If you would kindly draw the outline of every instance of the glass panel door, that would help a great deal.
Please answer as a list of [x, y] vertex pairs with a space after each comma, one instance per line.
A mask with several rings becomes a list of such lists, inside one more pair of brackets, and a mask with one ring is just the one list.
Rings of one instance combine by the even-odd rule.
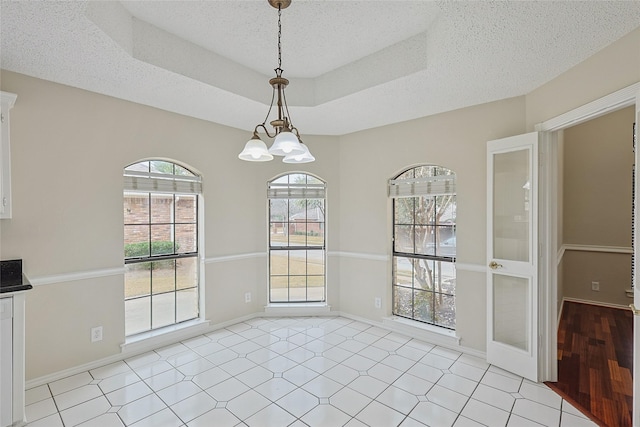
[[487, 259], [487, 360], [494, 365], [537, 382], [537, 305], [537, 148], [538, 134], [533, 133], [488, 142]]
[[494, 333], [493, 340], [528, 352], [530, 339], [530, 326], [529, 322], [530, 316], [529, 309], [530, 305], [529, 296], [529, 280], [524, 278], [495, 274], [493, 278], [494, 294], [493, 305], [494, 303]]
[[530, 255], [529, 251], [530, 243], [529, 235], [530, 215], [530, 189], [531, 185], [529, 179], [530, 150], [518, 150], [494, 155], [494, 177], [493, 184], [494, 204], [493, 231], [494, 235], [493, 258], [517, 261], [529, 261]]

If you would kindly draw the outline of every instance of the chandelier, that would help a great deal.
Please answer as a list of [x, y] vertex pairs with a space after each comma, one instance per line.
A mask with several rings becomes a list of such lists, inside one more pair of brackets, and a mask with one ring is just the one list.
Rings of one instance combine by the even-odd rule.
[[[255, 127], [252, 138], [247, 142], [243, 151], [237, 156], [242, 160], [258, 162], [271, 161], [274, 155], [284, 156], [283, 163], [307, 163], [315, 160], [306, 145], [302, 143], [298, 130], [292, 124], [286, 101], [285, 90], [289, 82], [286, 78], [282, 77], [281, 58], [281, 11], [290, 5], [291, 0], [267, 0], [271, 6], [278, 9], [278, 67], [274, 69], [276, 77], [270, 79], [269, 83], [272, 87], [272, 97], [269, 109], [264, 121]], [[268, 150], [258, 133], [259, 129], [263, 130], [267, 137], [274, 138], [273, 144]], [[266, 126], [274, 106], [274, 101], [276, 99], [277, 117], [269, 123], [275, 130], [271, 133]]]

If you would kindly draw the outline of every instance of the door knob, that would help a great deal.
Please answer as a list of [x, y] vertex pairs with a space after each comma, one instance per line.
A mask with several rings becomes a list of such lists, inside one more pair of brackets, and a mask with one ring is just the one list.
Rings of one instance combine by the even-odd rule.
[[500, 268], [504, 267], [503, 266], [495, 261], [491, 261], [489, 264], [489, 267], [494, 270]]

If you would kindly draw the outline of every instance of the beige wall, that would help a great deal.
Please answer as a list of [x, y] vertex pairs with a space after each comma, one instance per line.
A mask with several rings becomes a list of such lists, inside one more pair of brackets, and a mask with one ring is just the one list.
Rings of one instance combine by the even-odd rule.
[[[631, 278], [631, 255], [625, 255], [621, 254], [573, 251], [566, 251], [562, 259], [563, 269], [564, 297], [610, 304], [615, 304], [625, 307], [632, 303], [633, 299], [626, 297], [624, 290], [630, 288]], [[600, 285], [600, 292], [591, 291], [591, 281], [597, 281]]]
[[[338, 137], [305, 137], [318, 161], [307, 166], [292, 168], [279, 162], [252, 164], [239, 161], [236, 157], [250, 133], [5, 71], [1, 71], [1, 90], [19, 94], [12, 116], [14, 219], [0, 221], [2, 258], [23, 257], [27, 275], [38, 277], [122, 267], [122, 167], [145, 157], [165, 158], [184, 162], [202, 173], [204, 183], [205, 283], [206, 317], [217, 323], [260, 311], [266, 302], [267, 262], [265, 255], [219, 262], [218, 257], [266, 252], [266, 220], [265, 181], [285, 171], [302, 170], [316, 174], [328, 181], [328, 298], [333, 309], [378, 321], [391, 312], [391, 251], [390, 202], [386, 194], [387, 180], [405, 167], [421, 163], [434, 163], [453, 169], [458, 175], [458, 254], [459, 264], [457, 293], [458, 331], [463, 345], [482, 351], [486, 344], [486, 287], [484, 274], [486, 235], [486, 141], [523, 133], [538, 123], [640, 80], [640, 28], [589, 59], [528, 95]], [[27, 297], [27, 379], [31, 379], [119, 353], [123, 339], [123, 276], [112, 276], [37, 286]], [[89, 343], [89, 328], [103, 324], [105, 340], [96, 344]], [[254, 293], [253, 303], [244, 304], [244, 292]], [[374, 297], [383, 298], [383, 309], [374, 309]]]
[[[600, 247], [610, 247], [631, 248], [631, 214], [632, 170], [634, 159], [632, 144], [635, 107], [632, 106], [564, 130], [563, 197], [563, 245], [582, 245], [589, 249], [596, 250]], [[630, 288], [631, 254], [589, 252], [572, 250], [565, 252], [563, 275], [564, 296], [581, 299], [625, 305], [629, 303], [624, 290]], [[591, 281], [599, 281], [600, 292], [591, 291]]]
[[[262, 256], [219, 262], [216, 257], [266, 252], [266, 225], [265, 181], [292, 168], [277, 162], [253, 165], [235, 159], [247, 136], [245, 132], [41, 80], [2, 71], [2, 89], [20, 95], [12, 114], [14, 219], [1, 222], [3, 257], [23, 257], [26, 273], [33, 278], [122, 267], [122, 167], [148, 157], [178, 160], [202, 173], [204, 193], [205, 289], [206, 318], [218, 323], [261, 311], [267, 300], [267, 257]], [[305, 137], [318, 161], [301, 169], [328, 180], [328, 301], [333, 309], [379, 321], [391, 313], [390, 262], [383, 259], [390, 253], [390, 203], [386, 194], [386, 181], [403, 168], [418, 163], [438, 163], [457, 171], [459, 186], [458, 234], [470, 237], [458, 246], [461, 263], [484, 264], [485, 190], [484, 142], [524, 131], [524, 98], [516, 98], [339, 138]], [[27, 295], [27, 379], [31, 379], [119, 353], [124, 338], [123, 315], [123, 276], [119, 275], [38, 286]], [[464, 346], [484, 350], [484, 311], [485, 285], [482, 273], [459, 273], [458, 307], [465, 307], [457, 322]], [[89, 328], [102, 324], [105, 340], [95, 344], [89, 342]], [[55, 351], [42, 353], [43, 343], [50, 343], [61, 340]], [[383, 298], [383, 309], [374, 309], [374, 296]], [[244, 304], [244, 292], [253, 292], [253, 302]], [[357, 151], [364, 148], [367, 153], [362, 157]]]
[[[18, 100], [11, 113], [13, 208], [13, 219], [1, 221], [3, 259], [22, 257], [26, 274], [33, 279], [50, 279], [54, 275], [120, 268], [123, 264], [122, 170], [125, 165], [148, 157], [173, 159], [191, 166], [203, 175], [205, 258], [213, 262], [218, 257], [265, 252], [267, 245], [266, 181], [278, 174], [299, 169], [279, 162], [252, 164], [238, 160], [237, 155], [250, 133], [89, 92], [9, 72], [2, 71], [1, 90], [18, 94]], [[119, 353], [124, 339], [123, 308], [123, 275], [37, 286], [27, 294], [27, 378], [31, 379]], [[266, 303], [267, 259], [265, 255], [228, 261], [204, 263], [206, 318], [218, 323], [260, 311]], [[337, 137], [304, 137], [319, 161], [303, 169], [327, 180], [330, 189], [327, 202], [327, 217], [337, 216], [339, 206], [339, 163]], [[328, 270], [329, 303], [338, 310], [337, 271]], [[337, 250], [338, 220], [328, 224], [328, 250]], [[89, 340], [89, 328], [98, 325], [104, 326], [104, 341], [93, 344]], [[253, 301], [247, 305], [244, 301], [244, 292], [252, 292]]]
[[[387, 181], [409, 166], [420, 164], [437, 164], [455, 171], [457, 180], [457, 261], [461, 264], [470, 264], [481, 268], [485, 265], [486, 239], [486, 141], [524, 133], [524, 97], [519, 97], [360, 132], [341, 137], [341, 155], [340, 246], [342, 251], [378, 255], [389, 255], [391, 251], [391, 202], [387, 195]], [[345, 257], [341, 259], [340, 290], [341, 310], [377, 321], [391, 313], [391, 261], [378, 261]], [[462, 339], [462, 345], [480, 350], [485, 350], [486, 332], [486, 282], [484, 273], [470, 271], [459, 271], [456, 283], [457, 333]], [[383, 297], [387, 303], [382, 310], [374, 308], [374, 297]]]
[[635, 107], [629, 107], [576, 126], [566, 129], [564, 133], [564, 164], [563, 243], [590, 245], [631, 247], [631, 207], [633, 155], [633, 124], [635, 120]]

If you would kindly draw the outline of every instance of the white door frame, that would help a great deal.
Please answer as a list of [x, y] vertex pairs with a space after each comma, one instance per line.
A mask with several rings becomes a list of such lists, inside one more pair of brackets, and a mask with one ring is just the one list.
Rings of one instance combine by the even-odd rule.
[[[539, 324], [540, 340], [540, 381], [557, 381], [557, 328], [558, 324], [557, 299], [557, 268], [559, 260], [559, 248], [557, 242], [558, 218], [556, 206], [558, 194], [558, 155], [557, 132], [570, 127], [635, 104], [637, 114], [640, 109], [640, 82], [638, 82], [556, 117], [536, 125], [535, 130], [541, 133], [540, 145], [539, 202], [539, 217], [540, 267], [539, 276], [540, 302]], [[640, 425], [640, 375], [634, 376], [634, 425]], [[633, 283], [637, 302], [640, 295], [637, 283]], [[634, 316], [634, 331], [639, 327], [638, 316]], [[636, 238], [635, 254], [638, 261], [638, 243]], [[635, 211], [636, 225], [638, 222], [638, 215]], [[639, 340], [635, 340], [635, 346], [640, 345]], [[636, 193], [636, 207], [638, 207], [638, 197]], [[636, 347], [633, 353], [640, 353]], [[638, 372], [636, 368], [634, 362], [634, 372]]]

